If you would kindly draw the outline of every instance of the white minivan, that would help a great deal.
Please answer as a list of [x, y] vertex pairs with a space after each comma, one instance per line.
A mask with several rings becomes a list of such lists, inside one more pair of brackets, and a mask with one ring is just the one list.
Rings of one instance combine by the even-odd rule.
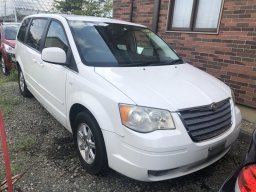
[[183, 61], [171, 47], [149, 29], [141, 25], [112, 19], [80, 16], [47, 14], [40, 14], [25, 17], [18, 32], [16, 48], [16, 58], [19, 77], [19, 86], [21, 94], [26, 97], [33, 96], [66, 128], [73, 133], [75, 143], [81, 164], [91, 174], [104, 174], [109, 167], [124, 175], [137, 180], [146, 181], [157, 181], [174, 178], [194, 172], [212, 164], [224, 156], [229, 150], [232, 144], [238, 138], [241, 122], [240, 110], [234, 105], [234, 97], [230, 88], [219, 80]]

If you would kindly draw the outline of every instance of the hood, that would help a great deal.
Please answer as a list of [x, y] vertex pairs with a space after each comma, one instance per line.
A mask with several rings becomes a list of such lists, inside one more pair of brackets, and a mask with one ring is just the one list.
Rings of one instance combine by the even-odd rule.
[[206, 105], [223, 100], [231, 96], [230, 88], [220, 81], [212, 76], [188, 64], [183, 64], [179, 65], [163, 66], [139, 67], [131, 67], [95, 68], [95, 72], [121, 91], [131, 99], [138, 105], [158, 108], [167, 109], [174, 111], [182, 109]]
[[16, 40], [5, 40], [7, 39], [3, 40], [3, 44], [4, 43], [14, 48], [16, 44]]

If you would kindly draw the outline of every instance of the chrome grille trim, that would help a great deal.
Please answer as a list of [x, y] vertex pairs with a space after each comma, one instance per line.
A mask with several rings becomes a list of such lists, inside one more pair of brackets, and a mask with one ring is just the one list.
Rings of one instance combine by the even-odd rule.
[[213, 103], [209, 105], [199, 107], [184, 109], [180, 110], [179, 113], [181, 119], [187, 131], [191, 138], [194, 142], [199, 142], [210, 139], [219, 135], [223, 133], [229, 129], [231, 127], [232, 123], [231, 118], [232, 120], [231, 111], [230, 98], [224, 100], [217, 103]]

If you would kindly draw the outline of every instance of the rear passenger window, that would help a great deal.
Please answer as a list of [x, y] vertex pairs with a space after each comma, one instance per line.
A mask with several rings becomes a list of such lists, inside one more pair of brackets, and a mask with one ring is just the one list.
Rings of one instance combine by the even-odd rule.
[[66, 37], [65, 32], [62, 26], [59, 22], [53, 21], [52, 21], [49, 28], [46, 38], [45, 43], [45, 48], [50, 47], [58, 47], [62, 49], [67, 53], [68, 49], [68, 42]]
[[40, 47], [42, 39], [43, 34], [47, 24], [48, 19], [34, 19], [31, 23], [28, 33], [27, 42], [28, 45], [37, 50], [40, 50]]
[[20, 27], [20, 29], [18, 33], [17, 38], [20, 42], [24, 42], [25, 38], [25, 36], [27, 29], [28, 26], [30, 21], [30, 18], [26, 18], [28, 19], [25, 19], [22, 23]]

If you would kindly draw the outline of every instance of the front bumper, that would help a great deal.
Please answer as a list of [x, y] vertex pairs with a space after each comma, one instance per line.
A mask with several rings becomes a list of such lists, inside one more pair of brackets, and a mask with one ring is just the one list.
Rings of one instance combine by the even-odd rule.
[[[119, 136], [114, 133], [103, 130], [103, 133], [107, 151], [109, 166], [113, 169], [131, 178], [142, 181], [157, 181], [169, 179], [177, 177], [191, 173], [206, 167], [215, 162], [225, 155], [228, 151], [233, 142], [237, 139], [240, 131], [241, 119], [241, 115], [238, 108], [234, 107], [232, 111], [232, 126], [229, 130], [215, 138], [198, 143], [194, 143], [189, 136], [180, 119], [176, 113], [173, 116], [176, 126], [176, 130], [163, 130], [145, 134], [135, 132], [125, 128], [126, 132], [124, 137]], [[209, 150], [220, 145], [223, 147], [215, 155], [209, 155]]]

